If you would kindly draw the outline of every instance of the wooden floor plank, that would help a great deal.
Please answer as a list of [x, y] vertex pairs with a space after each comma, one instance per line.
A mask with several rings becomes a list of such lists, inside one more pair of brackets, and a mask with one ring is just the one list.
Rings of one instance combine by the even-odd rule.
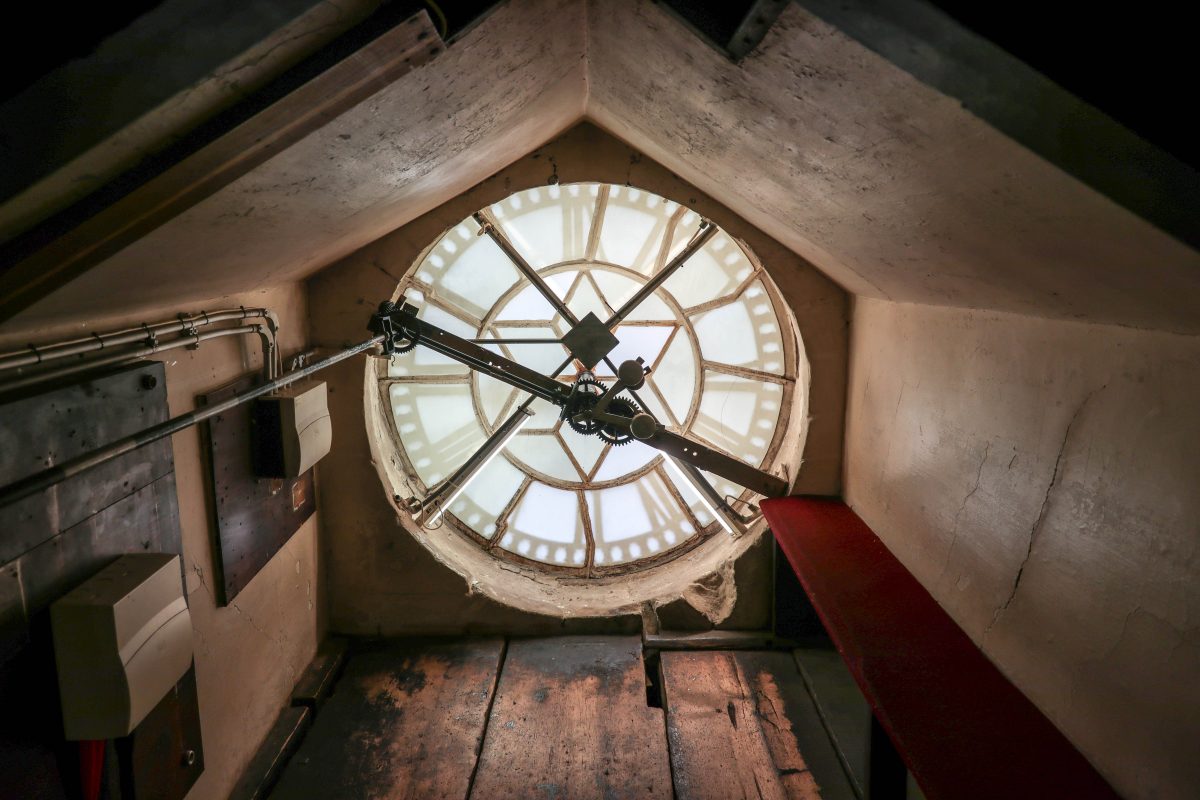
[[329, 699], [318, 713], [313, 727], [287, 768], [272, 797], [276, 800], [304, 800], [434, 798], [462, 800], [467, 796], [505, 643], [499, 638], [447, 642], [395, 643], [352, 654]]
[[564, 637], [513, 641], [509, 645], [471, 795], [474, 800], [521, 797], [572, 800], [576, 798], [670, 798], [671, 781], [662, 710], [647, 706], [640, 642], [637, 637]]
[[[770, 652], [671, 652], [662, 654], [663, 690], [676, 796], [682, 800], [717, 798], [746, 798], [767, 800], [832, 798], [845, 796], [838, 784], [823, 793], [798, 743], [791, 717], [804, 713], [800, 702], [808, 698], [790, 654]], [[834, 770], [830, 784], [846, 781], [833, 754], [828, 754]], [[820, 722], [814, 717], [811, 725], [820, 733]]]
[[741, 675], [755, 698], [759, 715], [766, 723], [763, 729], [777, 765], [783, 766], [789, 748], [797, 748], [823, 800], [856, 800], [859, 796], [839, 757], [814, 700], [792, 654], [780, 651], [736, 653], [736, 658]]
[[859, 795], [865, 797], [868, 781], [869, 750], [872, 713], [853, 676], [836, 651], [830, 648], [807, 647], [793, 650], [793, 656], [814, 703], [824, 720], [828, 735]]

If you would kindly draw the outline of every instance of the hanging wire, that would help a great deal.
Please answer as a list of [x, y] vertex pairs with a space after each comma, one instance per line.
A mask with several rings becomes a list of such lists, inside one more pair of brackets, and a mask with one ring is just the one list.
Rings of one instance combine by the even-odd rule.
[[425, 4], [431, 9], [437, 19], [440, 35], [443, 40], [447, 39], [448, 31], [448, 22], [446, 17], [439, 5], [433, 0], [425, 0]]

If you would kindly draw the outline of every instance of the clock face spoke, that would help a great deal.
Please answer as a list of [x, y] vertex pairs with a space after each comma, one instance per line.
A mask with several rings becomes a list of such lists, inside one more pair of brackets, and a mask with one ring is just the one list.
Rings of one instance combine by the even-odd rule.
[[473, 217], [481, 228], [496, 244], [518, 270], [556, 310], [574, 325], [578, 320], [564, 302], [546, 283], [539, 273], [527, 262], [500, 228], [485, 212], [477, 212]]
[[631, 298], [627, 301], [607, 320], [606, 324], [611, 327], [627, 317], [631, 313], [647, 298], [670, 278], [698, 251], [716, 234], [716, 227], [706, 221], [680, 253], [664, 266]]
[[[380, 369], [380, 389], [389, 399], [401, 466], [414, 472], [417, 493], [488, 457], [487, 439], [533, 413], [445, 510], [445, 521], [499, 558], [597, 578], [659, 562], [740, 521], [759, 492], [778, 493], [788, 484], [759, 468], [774, 463], [794, 418], [790, 404], [807, 385], [799, 383], [794, 323], [781, 323], [787, 313], [768, 277], [739, 244], [687, 207], [631, 187], [581, 184], [530, 189], [485, 209], [449, 231], [409, 273], [401, 287], [420, 309], [418, 317], [456, 337], [421, 343]], [[607, 441], [586, 424], [593, 414], [573, 415], [575, 429], [565, 423], [561, 409], [584, 368], [594, 374], [597, 398], [613, 385], [622, 362], [639, 359], [650, 371], [639, 385], [616, 392]], [[458, 406], [391, 397], [394, 387], [451, 388], [475, 410], [474, 433], [468, 435]], [[632, 438], [631, 419], [641, 411], [652, 417], [654, 435], [643, 442]], [[421, 414], [444, 416], [454, 408], [450, 421], [425, 421]], [[689, 458], [703, 468], [681, 473]], [[459, 340], [478, 349], [458, 352]], [[427, 339], [438, 332], [428, 327], [420, 331]], [[793, 461], [779, 471], [794, 474]]]

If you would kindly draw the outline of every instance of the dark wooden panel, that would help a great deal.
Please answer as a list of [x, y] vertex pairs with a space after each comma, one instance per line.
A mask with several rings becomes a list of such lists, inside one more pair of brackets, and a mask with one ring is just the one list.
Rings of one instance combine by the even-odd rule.
[[353, 653], [328, 702], [320, 709], [313, 728], [289, 763], [271, 798], [275, 800], [299, 798], [315, 800], [417, 798], [465, 799], [475, 764], [503, 650], [502, 639], [398, 643]]
[[[168, 419], [163, 366], [158, 362], [144, 362], [74, 384], [18, 398], [0, 398], [0, 484], [6, 484]], [[0, 507], [0, 564], [9, 561], [173, 470], [173, 457], [170, 440], [162, 440], [9, 506]]]
[[29, 787], [16, 796], [28, 799], [60, 797], [63, 785], [71, 787], [78, 770], [74, 744], [63, 740], [55, 663], [49, 627], [49, 604], [111, 562], [118, 555], [130, 552], [181, 552], [174, 474], [169, 474], [29, 551], [0, 572], [0, 586], [9, 574], [19, 573], [24, 605], [29, 611], [15, 649], [0, 655], [0, 690], [0, 788], [7, 783]]
[[310, 729], [314, 711], [308, 706], [291, 706], [283, 710], [241, 776], [227, 800], [264, 800], [280, 777], [284, 768]]
[[129, 736], [116, 740], [121, 767], [122, 800], [182, 800], [203, 771], [204, 765], [195, 671], [193, 666], [148, 714]]
[[[223, 413], [202, 424], [209, 446], [211, 475], [219, 540], [215, 549], [215, 561], [221, 575], [217, 594], [221, 605], [228, 605], [317, 509], [312, 470], [296, 479], [286, 480], [258, 479], [254, 474], [251, 462], [251, 404], [244, 404]], [[219, 402], [253, 387], [258, 382], [256, 376], [249, 375], [199, 398], [200, 405]]]
[[24, 647], [28, 640], [28, 619], [24, 604], [19, 563], [13, 562], [0, 568], [0, 666], [14, 653]]
[[61, 713], [48, 617], [47, 613], [38, 622], [27, 646], [14, 653], [0, 669], [0, 800], [75, 800], [79, 769], [76, 744], [63, 740]]
[[739, 668], [737, 654], [725, 652], [671, 652], [662, 654], [663, 693], [676, 796], [682, 800], [739, 798], [777, 800], [788, 798], [820, 798], [818, 787], [797, 746], [775, 686], [761, 680], [762, 698]]
[[509, 645], [471, 795], [479, 800], [509, 797], [589, 798], [671, 798], [671, 780], [662, 711], [647, 706], [644, 667], [637, 637], [563, 637], [514, 641]]
[[41, 610], [122, 554], [136, 552], [181, 553], [181, 547], [175, 479], [171, 473], [111, 505], [21, 556], [19, 562], [26, 606], [30, 611]]

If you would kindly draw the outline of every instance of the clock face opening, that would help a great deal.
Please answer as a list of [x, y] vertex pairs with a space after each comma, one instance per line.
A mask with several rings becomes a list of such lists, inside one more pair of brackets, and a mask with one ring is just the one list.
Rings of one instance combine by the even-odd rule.
[[[549, 601], [560, 614], [596, 612], [595, 602], [570, 600], [617, 578], [643, 574], [647, 595], [619, 597], [624, 604], [658, 598], [665, 567], [687, 555], [689, 581], [713, 559], [693, 552], [740, 553], [763, 529], [760, 519], [735, 529], [668, 456], [639, 441], [614, 442], [575, 431], [554, 404], [535, 398], [530, 416], [502, 450], [447, 495], [449, 502], [411, 529], [437, 556], [498, 599], [529, 607], [482, 576], [488, 562], [503, 562], [539, 578], [564, 579], [575, 591]], [[573, 328], [482, 229], [479, 220], [495, 225], [576, 318], [608, 319], [681, 251], [704, 221], [688, 207], [637, 188], [594, 183], [541, 187], [517, 193], [448, 229], [406, 273], [396, 293], [420, 309], [419, 317], [464, 338], [498, 340], [484, 345], [494, 352], [570, 385], [587, 371], [559, 341]], [[649, 369], [644, 386], [626, 397], [668, 429], [778, 475], [795, 476], [806, 428], [808, 369], [794, 319], [767, 273], [746, 247], [720, 229], [611, 331], [620, 343], [591, 372], [600, 392], [614, 381], [613, 365], [639, 357]], [[466, 463], [530, 396], [423, 346], [368, 367], [368, 405], [379, 455], [386, 459], [385, 479], [398, 500], [426, 498]], [[739, 514], [750, 515], [757, 495], [718, 476], [702, 473]]]

